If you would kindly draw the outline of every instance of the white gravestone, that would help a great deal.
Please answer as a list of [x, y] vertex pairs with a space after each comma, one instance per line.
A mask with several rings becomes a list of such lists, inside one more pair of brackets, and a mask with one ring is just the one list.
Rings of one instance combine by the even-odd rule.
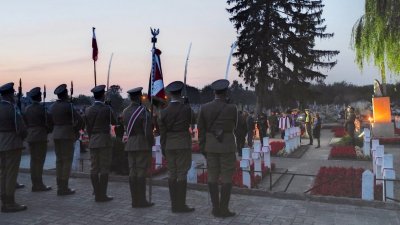
[[253, 146], [254, 152], [261, 152], [261, 146], [262, 148], [261, 141], [259, 140], [254, 140], [253, 142]]
[[78, 140], [74, 142], [74, 146], [73, 159], [71, 169], [74, 171], [78, 171], [79, 169], [80, 150], [80, 141]]
[[269, 137], [263, 137], [263, 146], [269, 146]]
[[388, 181], [390, 180], [394, 180], [395, 178], [395, 171], [392, 169], [385, 169], [384, 172], [383, 177], [386, 181], [384, 182], [383, 191], [383, 199], [385, 202], [385, 198], [387, 202], [388, 201], [393, 201], [391, 200], [386, 198], [388, 198], [394, 199], [394, 181]]
[[379, 139], [372, 139], [372, 148], [370, 149], [374, 150], [375, 149], [376, 151], [376, 147], [379, 146]]
[[152, 148], [153, 153], [155, 157], [155, 168], [157, 168], [157, 169], [161, 167], [162, 167], [162, 155], [161, 146], [159, 145], [154, 145]]
[[242, 170], [242, 177], [243, 185], [249, 187], [247, 188], [251, 188], [251, 184], [250, 167], [250, 160], [248, 159], [242, 159], [240, 162], [240, 166]]
[[262, 177], [262, 162], [261, 155], [262, 153], [253, 152], [252, 154], [252, 158], [254, 163], [254, 174], [259, 176]]
[[197, 162], [193, 161], [192, 160], [191, 167], [188, 172], [187, 177], [187, 182], [190, 183], [197, 183], [197, 176], [196, 163]]
[[[375, 163], [375, 169], [376, 179], [381, 179], [383, 178], [382, 174], [383, 158], [384, 154], [384, 150], [383, 146], [379, 145], [376, 152]], [[377, 184], [381, 184], [382, 182], [381, 180], [377, 180], [376, 182]]]
[[242, 159], [250, 160], [251, 158], [250, 156], [251, 152], [250, 148], [242, 148]]
[[362, 177], [362, 199], [371, 201], [374, 200], [374, 174], [369, 170], [367, 170], [363, 172]]
[[288, 154], [290, 154], [291, 150], [291, 147], [289, 137], [289, 130], [287, 129], [285, 129], [284, 142], [285, 140], [285, 152]]
[[265, 166], [269, 168], [270, 170], [271, 168], [271, 163], [270, 148], [271, 150], [270, 146], [264, 146], [262, 149], [263, 154], [264, 158], [264, 162]]

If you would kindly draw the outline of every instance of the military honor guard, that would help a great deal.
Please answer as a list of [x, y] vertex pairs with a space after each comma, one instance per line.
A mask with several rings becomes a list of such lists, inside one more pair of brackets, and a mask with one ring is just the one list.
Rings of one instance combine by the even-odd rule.
[[0, 93], [2, 97], [0, 104], [0, 167], [1, 165], [0, 182], [1, 186], [0, 189], [2, 205], [0, 210], [3, 212], [14, 212], [26, 210], [28, 206], [17, 204], [15, 201], [15, 191], [19, 167], [21, 159], [21, 155], [23, 147], [23, 140], [27, 135], [26, 127], [21, 114], [15, 103], [14, 96], [14, 83], [8, 83], [0, 87]]
[[42, 178], [44, 162], [46, 157], [47, 149], [47, 140], [48, 133], [50, 133], [52, 129], [52, 123], [51, 118], [46, 109], [44, 105], [40, 104], [42, 100], [42, 93], [40, 87], [36, 87], [28, 92], [28, 96], [32, 99], [32, 104], [26, 107], [24, 115], [25, 122], [28, 129], [28, 135], [26, 141], [28, 142], [31, 156], [30, 163], [30, 167], [32, 186], [32, 191], [35, 192], [47, 191], [51, 190], [51, 187], [44, 185]]
[[170, 94], [171, 100], [169, 104], [161, 113], [161, 117], [159, 121], [161, 143], [161, 147], [168, 163], [168, 173], [169, 177], [168, 181], [169, 185], [169, 190], [171, 202], [171, 209], [173, 213], [187, 212], [191, 212], [196, 209], [186, 206], [187, 180], [187, 174], [191, 166], [192, 156], [191, 148], [192, 144], [191, 136], [189, 129], [192, 123], [193, 113], [189, 105], [183, 103], [181, 93], [184, 86], [184, 83], [180, 81], [176, 81], [171, 83], [166, 87], [166, 91]]
[[138, 87], [130, 90], [128, 92], [131, 103], [123, 112], [123, 123], [128, 139], [124, 150], [128, 152], [129, 170], [129, 182], [132, 200], [132, 207], [135, 208], [150, 207], [154, 205], [146, 200], [146, 173], [151, 163], [152, 155], [152, 147], [154, 144], [154, 137], [152, 127], [152, 119], [151, 114], [141, 102], [142, 94], [142, 87]]
[[107, 196], [107, 190], [109, 174], [112, 158], [112, 142], [110, 130], [112, 125], [116, 124], [115, 116], [110, 106], [105, 104], [105, 85], [98, 85], [91, 90], [94, 96], [95, 101], [93, 105], [87, 108], [85, 112], [86, 125], [86, 129], [89, 135], [89, 144], [91, 163], [91, 168], [90, 175], [96, 202], [103, 202], [110, 201], [114, 198]]
[[[229, 85], [229, 81], [224, 79], [213, 82], [211, 86], [215, 94], [215, 98], [212, 102], [202, 105], [198, 117], [199, 141], [200, 149], [207, 159], [208, 179], [208, 185], [213, 207], [212, 214], [217, 217], [233, 217], [235, 213], [228, 210], [232, 186], [232, 176], [235, 170], [236, 157], [235, 153], [236, 149], [234, 131], [237, 125], [238, 117], [238, 112], [236, 106], [227, 102], [227, 92]], [[219, 191], [218, 181], [221, 181], [221, 190]]]
[[60, 84], [53, 93], [57, 95], [58, 99], [52, 106], [50, 112], [54, 124], [53, 133], [53, 137], [55, 146], [56, 160], [56, 165], [57, 187], [58, 185], [57, 195], [61, 196], [74, 194], [75, 190], [69, 188], [69, 181], [74, 151], [74, 143], [79, 136], [79, 131], [82, 127], [83, 123], [83, 119], [74, 108], [72, 103], [69, 99], [68, 92], [66, 84]]

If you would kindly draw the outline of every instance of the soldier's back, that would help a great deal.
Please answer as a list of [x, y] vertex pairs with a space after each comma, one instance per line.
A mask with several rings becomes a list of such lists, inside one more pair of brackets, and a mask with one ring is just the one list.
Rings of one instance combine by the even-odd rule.
[[43, 142], [47, 141], [47, 137], [48, 129], [47, 124], [49, 123], [45, 120], [49, 120], [51, 118], [46, 118], [45, 112], [46, 113], [44, 106], [36, 102], [34, 102], [26, 108], [24, 116], [28, 130], [28, 135], [26, 139], [27, 142]]

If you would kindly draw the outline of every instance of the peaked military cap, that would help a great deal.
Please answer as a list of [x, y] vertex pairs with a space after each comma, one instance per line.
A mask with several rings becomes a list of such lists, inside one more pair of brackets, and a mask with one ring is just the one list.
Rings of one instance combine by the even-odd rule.
[[127, 91], [127, 93], [131, 96], [141, 95], [142, 93], [142, 89], [144, 88], [140, 87], [136, 87], [138, 88], [134, 88]]
[[176, 92], [180, 92], [183, 88], [184, 87], [184, 83], [180, 81], [175, 81], [171, 83], [166, 87], [166, 91], [172, 93]]
[[40, 95], [41, 95], [41, 89], [40, 87], [36, 87], [32, 89], [28, 92], [29, 97], [34, 97]]
[[13, 87], [14, 87], [14, 83], [12, 82], [5, 84], [0, 87], [0, 94], [2, 95], [11, 93], [15, 93], [13, 92], [15, 91]]
[[63, 93], [64, 92], [68, 91], [67, 90], [67, 86], [66, 84], [62, 84], [60, 85], [54, 90], [54, 94], [58, 95]]
[[91, 92], [95, 94], [99, 94], [103, 92], [105, 92], [105, 87], [107, 86], [103, 85], [98, 85], [91, 89]]
[[211, 88], [216, 91], [222, 91], [226, 90], [229, 86], [230, 82], [228, 80], [224, 79], [220, 79], [220, 80], [215, 81], [211, 84]]

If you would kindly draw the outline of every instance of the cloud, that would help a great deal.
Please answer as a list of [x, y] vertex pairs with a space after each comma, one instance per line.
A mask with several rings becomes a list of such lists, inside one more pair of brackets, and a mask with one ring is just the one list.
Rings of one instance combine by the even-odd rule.
[[29, 65], [24, 67], [14, 68], [4, 69], [0, 69], [0, 72], [9, 73], [13, 73], [17, 72], [19, 73], [23, 72], [36, 71], [42, 70], [49, 69], [56, 67], [67, 65], [72, 65], [76, 64], [85, 63], [87, 60], [88, 59], [83, 57], [81, 58], [71, 59], [62, 61], [58, 61], [42, 63], [41, 64]]

